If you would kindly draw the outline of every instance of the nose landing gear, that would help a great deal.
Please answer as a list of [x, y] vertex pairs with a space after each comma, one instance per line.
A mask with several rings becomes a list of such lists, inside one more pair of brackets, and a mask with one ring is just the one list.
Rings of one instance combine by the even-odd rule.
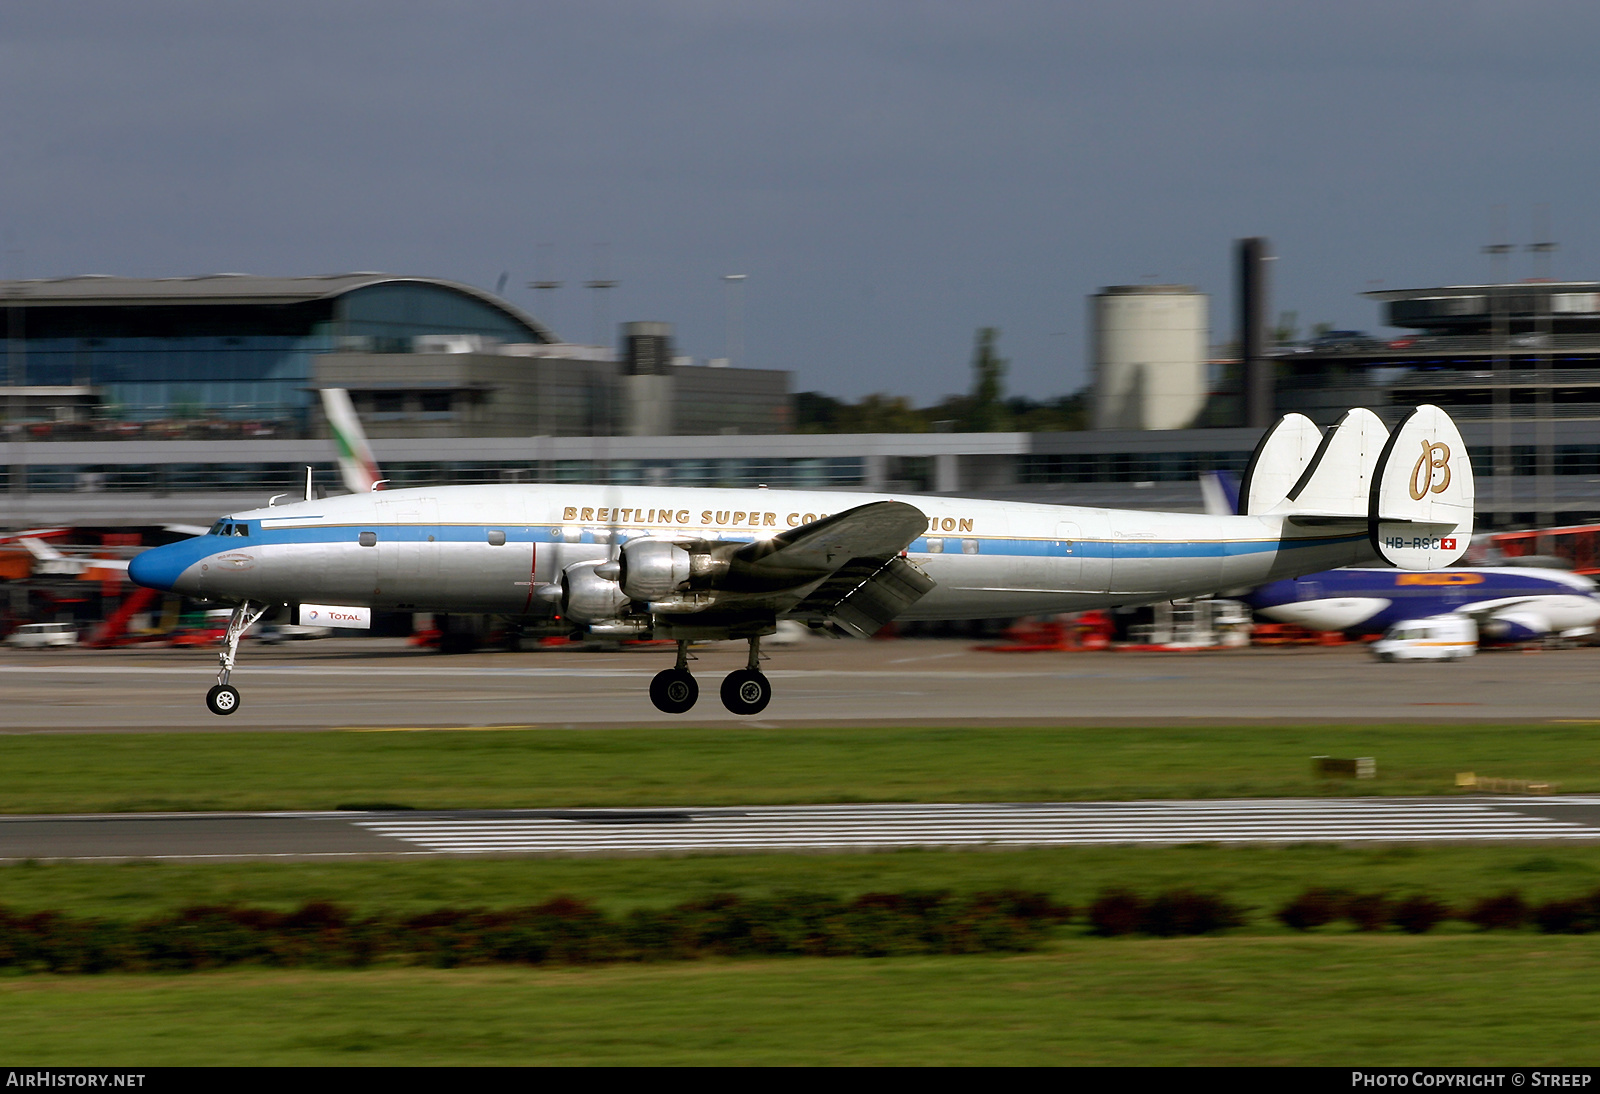
[[237, 711], [241, 703], [240, 692], [228, 683], [236, 660], [239, 643], [246, 631], [266, 612], [268, 605], [264, 604], [256, 605], [247, 600], [236, 607], [230, 618], [224, 641], [224, 646], [219, 655], [220, 667], [217, 684], [206, 693], [206, 704], [213, 714], [221, 716], [229, 715]]

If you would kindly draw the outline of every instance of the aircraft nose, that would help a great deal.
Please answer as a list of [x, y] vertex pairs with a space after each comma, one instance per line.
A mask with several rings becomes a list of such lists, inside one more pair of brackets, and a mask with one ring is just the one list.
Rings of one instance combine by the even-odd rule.
[[140, 585], [159, 590], [171, 590], [183, 572], [199, 557], [193, 541], [184, 541], [143, 551], [131, 560], [128, 572], [131, 580]]

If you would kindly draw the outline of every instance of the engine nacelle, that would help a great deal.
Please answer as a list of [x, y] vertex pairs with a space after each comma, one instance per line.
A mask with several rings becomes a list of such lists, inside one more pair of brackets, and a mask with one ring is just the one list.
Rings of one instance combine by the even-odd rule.
[[684, 587], [691, 577], [691, 557], [689, 552], [677, 544], [660, 540], [638, 540], [623, 544], [619, 558], [618, 581], [620, 588], [629, 599], [645, 601], [658, 600]]
[[594, 571], [599, 562], [593, 560], [573, 563], [562, 571], [560, 607], [562, 615], [572, 619], [586, 621], [617, 619], [627, 608], [631, 598], [622, 590], [618, 583], [596, 575]]
[[1480, 633], [1484, 639], [1497, 643], [1510, 643], [1534, 641], [1544, 638], [1551, 633], [1552, 627], [1549, 618], [1534, 610], [1509, 610], [1496, 613], [1480, 625]]

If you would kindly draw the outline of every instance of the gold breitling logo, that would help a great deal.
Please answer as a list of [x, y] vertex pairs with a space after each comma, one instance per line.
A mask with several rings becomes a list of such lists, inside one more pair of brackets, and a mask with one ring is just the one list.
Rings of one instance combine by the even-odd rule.
[[[1449, 487], [1451, 474], [1448, 464], [1451, 453], [1448, 444], [1432, 442], [1424, 439], [1420, 442], [1423, 450], [1412, 471], [1409, 488], [1411, 499], [1421, 501], [1428, 492], [1441, 493]], [[1444, 472], [1441, 479], [1436, 485], [1432, 482], [1436, 470]]]

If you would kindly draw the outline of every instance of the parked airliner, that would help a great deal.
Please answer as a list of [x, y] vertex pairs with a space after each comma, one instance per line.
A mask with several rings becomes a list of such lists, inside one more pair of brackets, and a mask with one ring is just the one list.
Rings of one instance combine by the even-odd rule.
[[1379, 559], [1407, 569], [1431, 569], [1455, 563], [1469, 542], [1473, 517], [1473, 478], [1467, 452], [1453, 421], [1437, 407], [1421, 406], [1390, 433], [1373, 412], [1355, 409], [1325, 433], [1298, 413], [1285, 416], [1261, 439], [1242, 485], [1242, 516], [1171, 514], [938, 497], [816, 491], [584, 485], [459, 486], [378, 491], [275, 505], [225, 516], [204, 536], [153, 549], [135, 557], [129, 575], [141, 585], [236, 604], [207, 704], [217, 715], [235, 712], [241, 696], [229, 682], [241, 636], [266, 610], [285, 604], [330, 625], [363, 626], [373, 609], [536, 616], [552, 611], [593, 634], [652, 634], [678, 643], [676, 664], [652, 680], [650, 697], [662, 712], [685, 713], [699, 696], [686, 662], [691, 640], [746, 639], [747, 666], [726, 676], [720, 698], [736, 714], [764, 710], [772, 690], [759, 665], [761, 640], [784, 617], [864, 637], [893, 619], [957, 619], [1072, 611], [1193, 596]]
[[1590, 634], [1600, 620], [1600, 600], [1593, 579], [1562, 570], [1530, 567], [1451, 568], [1423, 573], [1382, 569], [1354, 568], [1315, 573], [1263, 585], [1242, 598], [1260, 616], [1317, 630], [1359, 630], [1365, 633], [1381, 632], [1397, 622], [1451, 614], [1474, 618], [1482, 642], [1518, 642], [1554, 636], [1570, 638]]

